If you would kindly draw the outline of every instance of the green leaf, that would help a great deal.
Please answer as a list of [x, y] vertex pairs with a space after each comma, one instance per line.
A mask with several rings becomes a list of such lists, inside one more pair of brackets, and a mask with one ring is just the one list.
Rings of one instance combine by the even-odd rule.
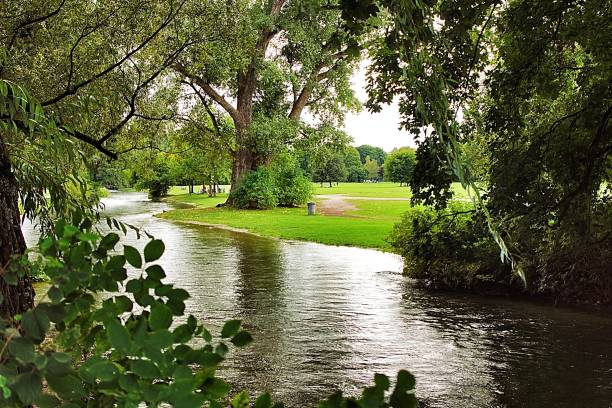
[[18, 396], [23, 405], [26, 406], [33, 404], [42, 393], [42, 381], [40, 375], [35, 372], [27, 372], [18, 375], [12, 387], [12, 388]]
[[22, 317], [21, 324], [25, 336], [31, 339], [38, 344], [43, 340], [50, 326], [49, 317], [37, 308], [25, 312]]
[[125, 256], [121, 255], [113, 255], [109, 260], [106, 266], [106, 268], [110, 270], [121, 269], [125, 264], [126, 260]]
[[127, 329], [120, 323], [116, 319], [112, 319], [106, 323], [106, 331], [107, 337], [111, 345], [116, 349], [121, 351], [125, 353], [129, 352], [131, 342], [129, 333]]
[[164, 304], [159, 303], [152, 306], [150, 315], [149, 316], [149, 327], [154, 331], [163, 329], [167, 329], [171, 324], [173, 319], [172, 316], [172, 312], [170, 308]]
[[231, 406], [233, 408], [248, 408], [249, 406], [249, 402], [250, 400], [247, 392], [246, 391], [242, 391], [241, 393], [237, 395], [232, 399]]
[[[61, 404], [60, 400], [55, 397], [55, 396], [47, 394], [42, 394], [36, 399], [35, 404], [38, 408], [56, 408], [60, 406]], [[63, 405], [64, 408], [67, 405]]]
[[52, 286], [48, 291], [48, 295], [50, 300], [54, 303], [59, 303], [63, 296], [61, 291], [58, 287], [54, 286]]
[[125, 287], [125, 290], [130, 293], [136, 293], [140, 292], [143, 288], [142, 280], [138, 279], [131, 279], [133, 280], [128, 281]]
[[91, 366], [88, 371], [92, 374], [98, 379], [102, 381], [112, 381], [117, 377], [118, 373], [117, 367], [112, 363], [108, 361], [101, 361]]
[[384, 390], [388, 390], [390, 386], [390, 382], [388, 377], [386, 375], [377, 373], [374, 377], [374, 382], [375, 380], [376, 387], [380, 388]]
[[56, 392], [58, 396], [64, 399], [69, 399], [84, 398], [86, 395], [83, 384], [78, 378], [73, 375], [68, 375], [60, 376], [49, 373], [45, 377], [47, 382], [52, 390]]
[[238, 347], [242, 347], [247, 345], [253, 341], [253, 339], [251, 335], [246, 331], [240, 331], [239, 333], [234, 336], [231, 340], [231, 341], [234, 345]]
[[8, 386], [8, 382], [7, 378], [3, 375], [0, 374], [0, 389], [2, 392], [2, 396], [4, 399], [8, 399], [12, 394], [11, 390]]
[[28, 363], [33, 362], [36, 355], [34, 348], [34, 344], [29, 340], [20, 336], [9, 341], [8, 347], [11, 354], [23, 363]]
[[416, 381], [414, 376], [405, 370], [400, 370], [398, 374], [396, 386], [390, 398], [390, 406], [394, 408], [415, 408], [417, 405], [417, 400], [414, 394], [414, 389], [416, 385]]
[[224, 358], [229, 351], [228, 347], [223, 343], [219, 343], [215, 349], [215, 353]]
[[227, 395], [231, 388], [230, 384], [223, 380], [219, 378], [213, 378], [211, 383], [206, 386], [206, 391], [212, 398], [217, 399], [223, 398]]
[[202, 338], [208, 343], [210, 343], [212, 340], [212, 336], [209, 330], [203, 327], [202, 330]]
[[161, 374], [159, 370], [155, 364], [148, 360], [144, 360], [140, 359], [130, 361], [130, 370], [135, 374], [144, 379], [153, 379], [158, 378]]
[[105, 249], [105, 250], [109, 250], [113, 249], [115, 245], [119, 242], [119, 238], [118, 234], [111, 232], [102, 238], [101, 243], [100, 241], [99, 247]]
[[163, 241], [157, 239], [153, 239], [147, 244], [144, 249], [144, 256], [146, 262], [151, 262], [156, 260], [160, 258], [164, 252], [165, 248]]
[[237, 333], [238, 333], [241, 324], [241, 320], [234, 319], [236, 320], [230, 320], [226, 322], [225, 323], [221, 331], [221, 337], [226, 338], [231, 337]]
[[254, 408], [271, 408], [272, 406], [272, 402], [271, 395], [268, 393], [264, 393], [257, 398], [254, 405]]
[[151, 279], [157, 280], [161, 280], [166, 277], [166, 275], [163, 269], [160, 265], [152, 265], [146, 268], [147, 276]]
[[167, 330], [159, 330], [153, 332], [147, 333], [144, 342], [145, 345], [159, 350], [162, 350], [171, 346], [174, 341], [174, 337], [172, 333]]
[[133, 247], [128, 245], [124, 245], [124, 255], [129, 264], [136, 268], [141, 268], [142, 266], [142, 259], [140, 254], [137, 249]]

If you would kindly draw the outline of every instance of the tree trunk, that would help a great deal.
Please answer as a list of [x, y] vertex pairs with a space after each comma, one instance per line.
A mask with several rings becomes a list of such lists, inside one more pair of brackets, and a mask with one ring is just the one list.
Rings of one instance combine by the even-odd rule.
[[234, 195], [239, 184], [247, 173], [252, 170], [256, 170], [260, 164], [251, 150], [247, 148], [242, 148], [234, 153], [233, 157], [231, 181], [230, 191], [226, 205], [234, 205]]
[[[21, 229], [20, 216], [18, 202], [18, 189], [17, 182], [11, 168], [11, 164], [8, 149], [0, 134], [0, 275], [4, 270], [13, 256], [23, 254], [27, 247]], [[29, 275], [19, 279], [16, 286], [9, 286], [0, 278], [0, 293], [4, 299], [0, 307], [0, 316], [5, 317], [10, 317], [16, 314], [20, 314], [33, 307], [34, 303], [34, 290]]]

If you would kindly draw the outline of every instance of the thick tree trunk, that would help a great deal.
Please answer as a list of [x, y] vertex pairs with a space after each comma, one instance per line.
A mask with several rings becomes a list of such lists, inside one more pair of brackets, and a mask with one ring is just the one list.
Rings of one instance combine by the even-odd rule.
[[234, 194], [239, 184], [248, 172], [257, 168], [260, 163], [257, 162], [256, 158], [251, 150], [247, 148], [242, 148], [235, 152], [233, 156], [232, 170], [230, 191], [226, 205], [234, 205]]
[[[9, 153], [4, 141], [0, 134], [0, 274], [2, 274], [13, 256], [23, 254], [26, 248], [26, 244], [22, 233], [18, 203], [18, 188], [16, 180], [11, 168]], [[16, 286], [9, 286], [0, 278], [0, 293], [4, 299], [0, 306], [0, 316], [9, 317], [23, 312], [33, 307], [34, 301], [34, 291], [31, 280], [27, 275], [19, 280]]]

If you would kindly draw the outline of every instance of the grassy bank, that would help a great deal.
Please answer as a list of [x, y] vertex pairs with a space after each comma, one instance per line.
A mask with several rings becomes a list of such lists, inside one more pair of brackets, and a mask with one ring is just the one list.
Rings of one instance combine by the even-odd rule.
[[[277, 208], [269, 210], [239, 210], [228, 208], [215, 208], [216, 205], [225, 201], [228, 194], [221, 194], [212, 198], [205, 194], [187, 194], [185, 187], [176, 187], [170, 190], [169, 201], [179, 203], [190, 204], [193, 208], [171, 210], [157, 216], [161, 218], [179, 221], [221, 225], [241, 229], [264, 236], [317, 242], [326, 244], [364, 247], [390, 251], [390, 245], [386, 242], [386, 238], [404, 213], [410, 210], [409, 202], [405, 199], [410, 197], [410, 190], [393, 183], [340, 183], [338, 187], [315, 188], [315, 195], [334, 195], [341, 194], [347, 197], [363, 197], [363, 199], [348, 198], [344, 200], [354, 207], [340, 215], [327, 215], [319, 213], [314, 216], [308, 216], [305, 208]], [[314, 197], [320, 209], [325, 199]], [[385, 198], [388, 200], [374, 200], [370, 198]]]

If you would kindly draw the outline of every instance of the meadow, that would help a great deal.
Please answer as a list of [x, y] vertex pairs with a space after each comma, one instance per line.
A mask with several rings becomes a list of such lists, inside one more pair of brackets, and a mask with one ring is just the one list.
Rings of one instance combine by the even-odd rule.
[[[187, 204], [192, 207], [172, 210], [157, 215], [158, 217], [177, 221], [215, 225], [245, 230], [259, 235], [284, 239], [302, 240], [334, 245], [341, 245], [374, 248], [386, 251], [392, 250], [386, 238], [405, 212], [411, 209], [409, 199], [411, 195], [409, 188], [395, 183], [341, 183], [337, 186], [321, 188], [319, 184], [315, 182], [313, 199], [319, 209], [316, 215], [308, 217], [306, 207], [288, 208], [276, 208], [268, 210], [241, 210], [225, 207], [217, 208], [216, 205], [225, 202], [228, 193], [222, 193], [210, 198], [207, 194], [188, 194], [186, 187], [176, 186], [171, 189], [167, 200], [172, 203]], [[340, 195], [339, 199], [356, 209], [345, 210], [341, 215], [326, 215], [320, 210], [327, 198], [319, 196]], [[468, 197], [459, 184], [455, 183], [452, 187], [457, 199], [464, 200]], [[228, 192], [230, 186], [222, 186]]]

